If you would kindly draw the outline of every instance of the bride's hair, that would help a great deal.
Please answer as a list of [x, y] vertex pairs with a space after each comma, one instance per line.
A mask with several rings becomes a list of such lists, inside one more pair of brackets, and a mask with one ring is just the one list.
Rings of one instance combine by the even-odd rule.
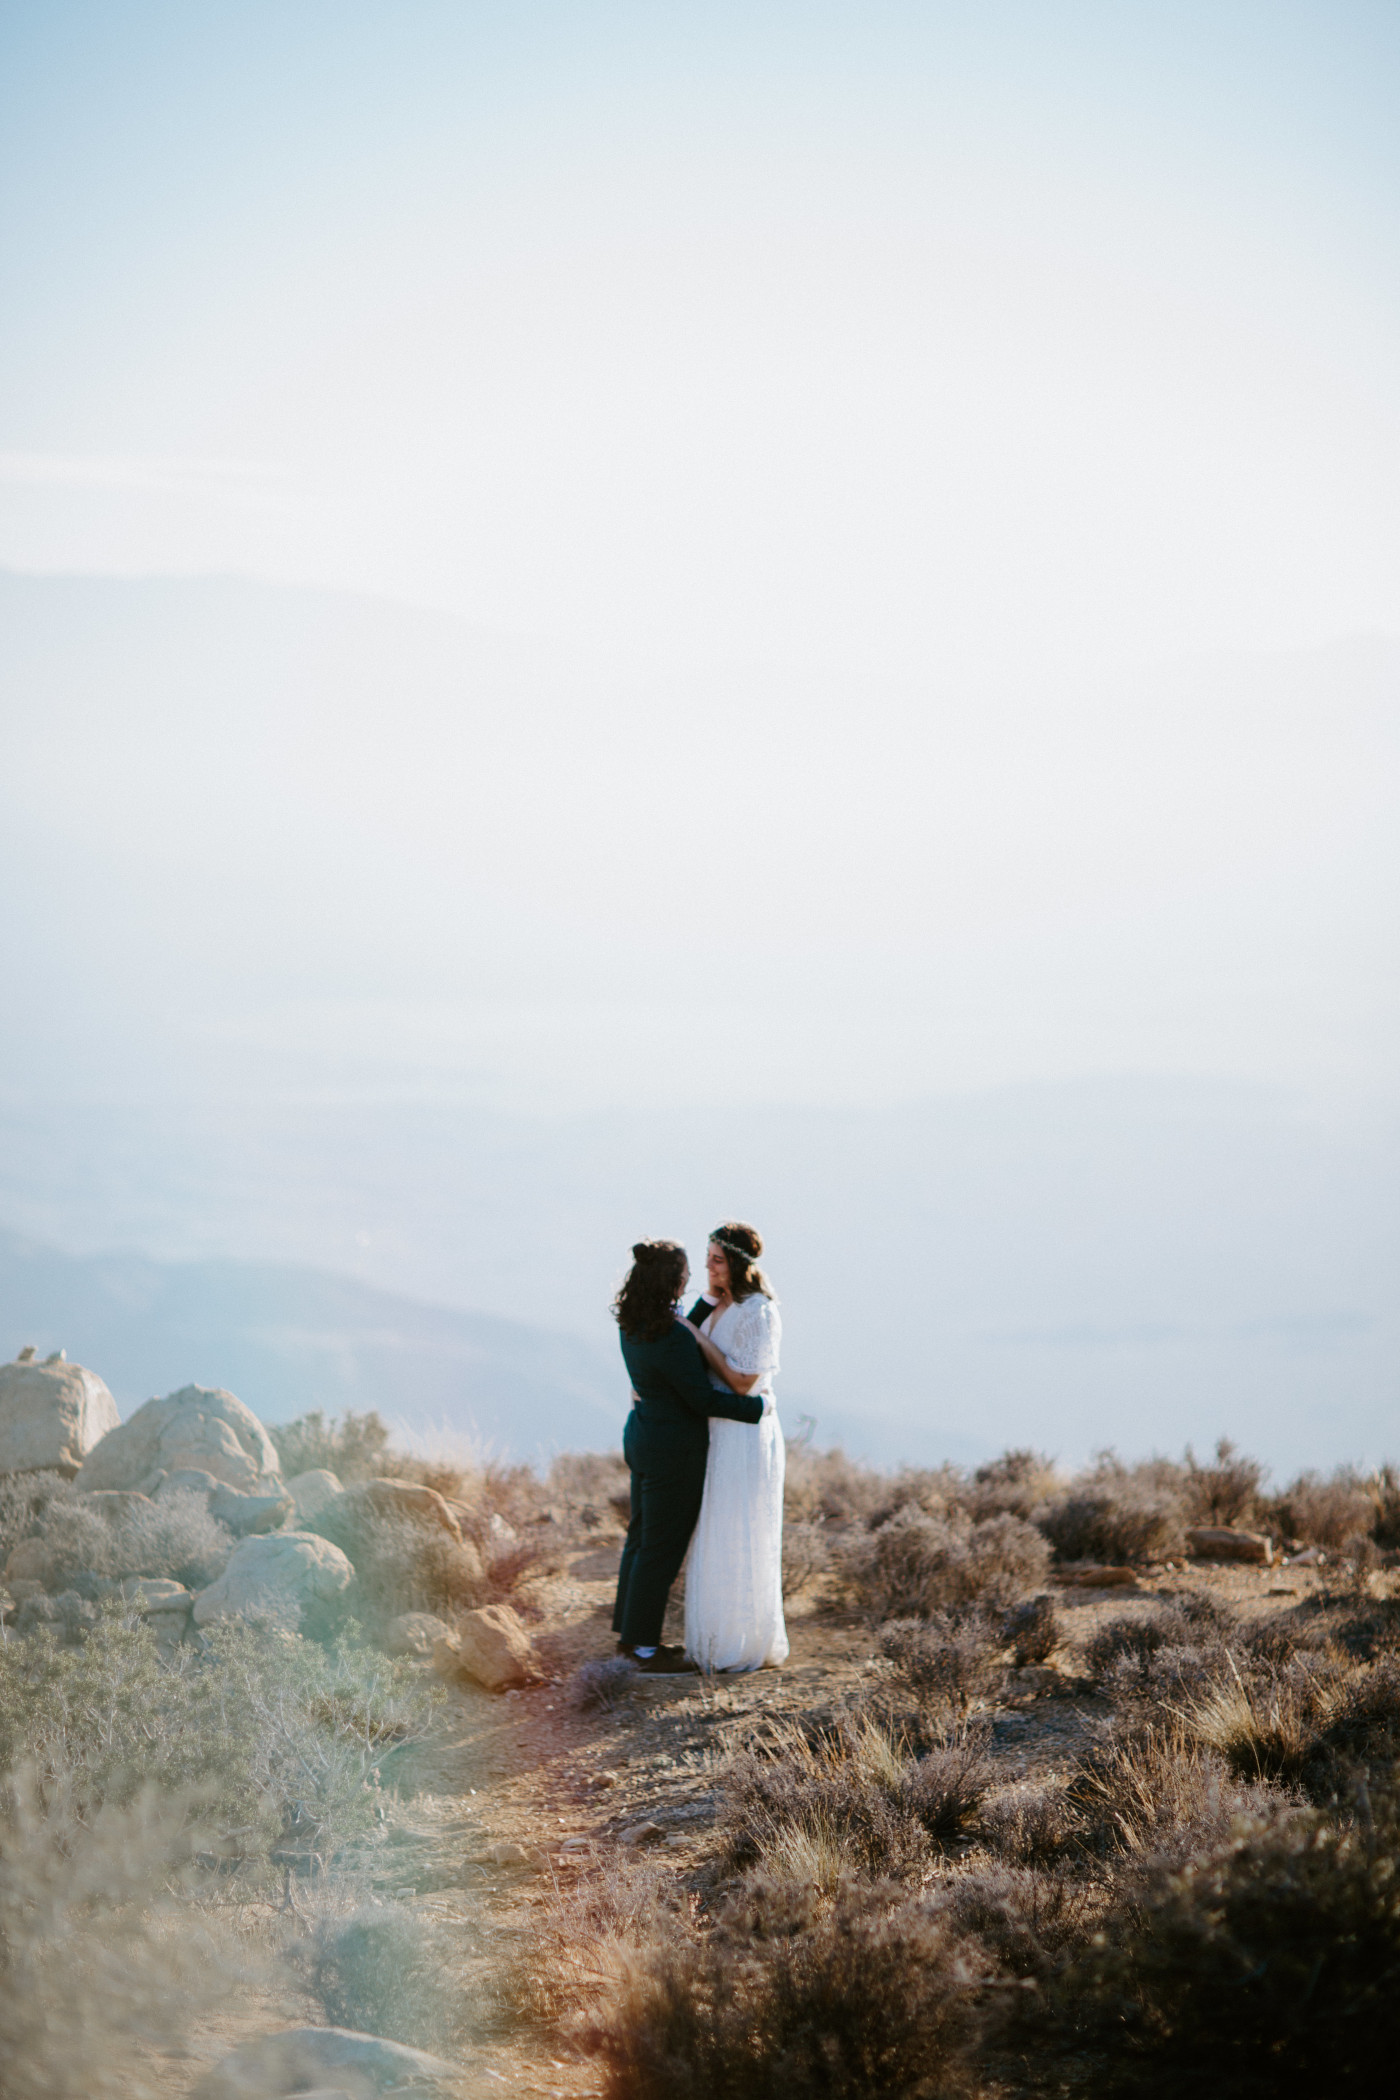
[[737, 1302], [758, 1292], [771, 1299], [775, 1294], [769, 1281], [756, 1264], [763, 1250], [762, 1235], [751, 1225], [736, 1221], [728, 1221], [716, 1227], [709, 1235], [710, 1242], [719, 1246], [728, 1259], [731, 1294]]
[[612, 1310], [623, 1333], [635, 1339], [653, 1341], [663, 1339], [670, 1328], [688, 1264], [684, 1246], [669, 1240], [643, 1240], [632, 1246], [633, 1264], [614, 1300]]

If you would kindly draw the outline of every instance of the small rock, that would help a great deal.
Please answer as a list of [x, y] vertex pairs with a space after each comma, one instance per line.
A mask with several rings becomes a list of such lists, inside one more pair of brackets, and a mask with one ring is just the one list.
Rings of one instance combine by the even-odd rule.
[[526, 1866], [532, 1863], [533, 1856], [523, 1844], [512, 1841], [503, 1841], [491, 1845], [475, 1857], [474, 1864], [502, 1867]]
[[116, 1592], [123, 1600], [145, 1614], [191, 1610], [194, 1603], [194, 1593], [177, 1581], [167, 1578], [134, 1576], [121, 1579], [116, 1586]]
[[63, 1361], [62, 1352], [36, 1365], [31, 1348], [12, 1364], [0, 1365], [0, 1474], [55, 1468], [71, 1478], [78, 1473], [89, 1452], [120, 1424], [120, 1415], [112, 1395], [96, 1372]]
[[494, 1604], [464, 1614], [455, 1636], [437, 1641], [431, 1654], [435, 1671], [445, 1678], [465, 1679], [492, 1692], [540, 1681], [541, 1674], [536, 1665], [528, 1635], [516, 1613], [508, 1605]]
[[[344, 2029], [305, 2027], [264, 2036], [241, 2046], [223, 2059], [194, 2086], [190, 2100], [281, 2100], [288, 2095], [347, 2091], [357, 2096], [400, 2090], [442, 2090], [462, 2076], [457, 2067], [402, 2044]], [[328, 2081], [338, 2076], [347, 2082], [337, 2087]]]
[[1050, 1580], [1062, 1587], [1074, 1587], [1091, 1588], [1132, 1586], [1138, 1581], [1138, 1573], [1133, 1567], [1095, 1564], [1079, 1564], [1055, 1568], [1050, 1571]]
[[1196, 1527], [1187, 1532], [1187, 1542], [1191, 1551], [1197, 1558], [1243, 1562], [1267, 1566], [1273, 1563], [1272, 1539], [1263, 1534], [1226, 1527]]
[[1287, 1557], [1283, 1565], [1290, 1566], [1325, 1565], [1325, 1555], [1318, 1547], [1314, 1546]]
[[493, 1544], [500, 1546], [514, 1544], [518, 1539], [518, 1533], [498, 1512], [492, 1511], [488, 1527], [488, 1534]]
[[429, 1613], [411, 1612], [394, 1617], [384, 1628], [379, 1643], [384, 1652], [392, 1656], [410, 1656], [431, 1657], [437, 1640], [451, 1640], [451, 1630], [443, 1620]]
[[265, 1534], [279, 1529], [294, 1518], [295, 1502], [287, 1492], [259, 1494], [244, 1493], [219, 1483], [209, 1498], [210, 1513], [240, 1537]]
[[641, 1849], [664, 1841], [667, 1835], [663, 1827], [654, 1821], [643, 1821], [619, 1832], [617, 1841], [621, 1846], [631, 1849]]

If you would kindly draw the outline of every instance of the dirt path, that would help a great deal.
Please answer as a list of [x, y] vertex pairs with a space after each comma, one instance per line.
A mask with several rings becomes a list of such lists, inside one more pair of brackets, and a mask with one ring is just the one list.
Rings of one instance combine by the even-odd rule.
[[[415, 1763], [411, 1787], [395, 1813], [374, 1886], [379, 1894], [416, 1907], [447, 1927], [470, 2014], [471, 2043], [461, 2053], [464, 2096], [516, 2093], [582, 2100], [601, 2091], [601, 2072], [588, 2057], [567, 2051], [523, 2015], [530, 1954], [555, 1895], [614, 1855], [642, 1848], [692, 1886], [702, 1877], [712, 1840], [717, 1769], [727, 1754], [770, 1717], [835, 1715], [880, 1669], [868, 1626], [798, 1606], [790, 1612], [791, 1656], [785, 1668], [728, 1680], [628, 1678], [614, 1706], [585, 1714], [569, 1700], [568, 1680], [581, 1663], [613, 1654], [610, 1614], [620, 1540], [594, 1540], [568, 1557], [564, 1570], [537, 1594], [543, 1618], [536, 1632], [553, 1681], [501, 1697], [456, 1691], [438, 1739]], [[1057, 1600], [1067, 1635], [1065, 1664], [1105, 1620], [1146, 1610], [1172, 1592], [1203, 1587], [1252, 1615], [1299, 1601], [1319, 1584], [1314, 1571], [1209, 1568], [1146, 1574], [1130, 1591], [1068, 1591]], [[1064, 1694], [1016, 1686], [989, 1714], [989, 1753], [1004, 1783], [1066, 1767], [1106, 1708], [1067, 1679]], [[194, 2058], [172, 2066], [161, 2094], [183, 2095], [205, 2064], [253, 2032], [325, 2016], [288, 1983], [205, 2026]], [[273, 1938], [287, 1926], [268, 1909], [266, 1929]]]

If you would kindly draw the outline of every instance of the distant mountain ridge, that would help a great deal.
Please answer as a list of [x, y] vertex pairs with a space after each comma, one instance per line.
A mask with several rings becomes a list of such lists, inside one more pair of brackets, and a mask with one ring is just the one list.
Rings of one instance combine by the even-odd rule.
[[583, 1339], [508, 1319], [433, 1306], [338, 1274], [293, 1264], [213, 1259], [176, 1264], [127, 1253], [76, 1257], [15, 1234], [0, 1232], [0, 1357], [32, 1342], [42, 1355], [59, 1347], [103, 1376], [125, 1415], [146, 1399], [192, 1381], [231, 1389], [264, 1420], [278, 1423], [317, 1407], [329, 1413], [373, 1408], [414, 1433], [459, 1433], [520, 1459], [559, 1449], [604, 1448], [618, 1443], [627, 1405], [626, 1383], [611, 1356]]

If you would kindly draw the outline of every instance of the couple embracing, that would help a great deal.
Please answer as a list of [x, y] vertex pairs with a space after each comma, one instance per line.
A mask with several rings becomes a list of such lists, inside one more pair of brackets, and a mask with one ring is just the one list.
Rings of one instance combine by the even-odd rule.
[[[649, 1674], [751, 1669], [780, 1664], [788, 1654], [780, 1580], [785, 1446], [775, 1411], [771, 1380], [779, 1367], [780, 1318], [770, 1285], [757, 1265], [764, 1244], [755, 1227], [731, 1221], [716, 1228], [707, 1245], [707, 1289], [685, 1317], [679, 1309], [691, 1275], [685, 1249], [674, 1241], [640, 1241], [614, 1306], [634, 1399], [623, 1442], [631, 1479], [631, 1518], [621, 1564], [614, 1620], [619, 1649]], [[684, 1649], [661, 1645], [667, 1595], [688, 1551]]]

